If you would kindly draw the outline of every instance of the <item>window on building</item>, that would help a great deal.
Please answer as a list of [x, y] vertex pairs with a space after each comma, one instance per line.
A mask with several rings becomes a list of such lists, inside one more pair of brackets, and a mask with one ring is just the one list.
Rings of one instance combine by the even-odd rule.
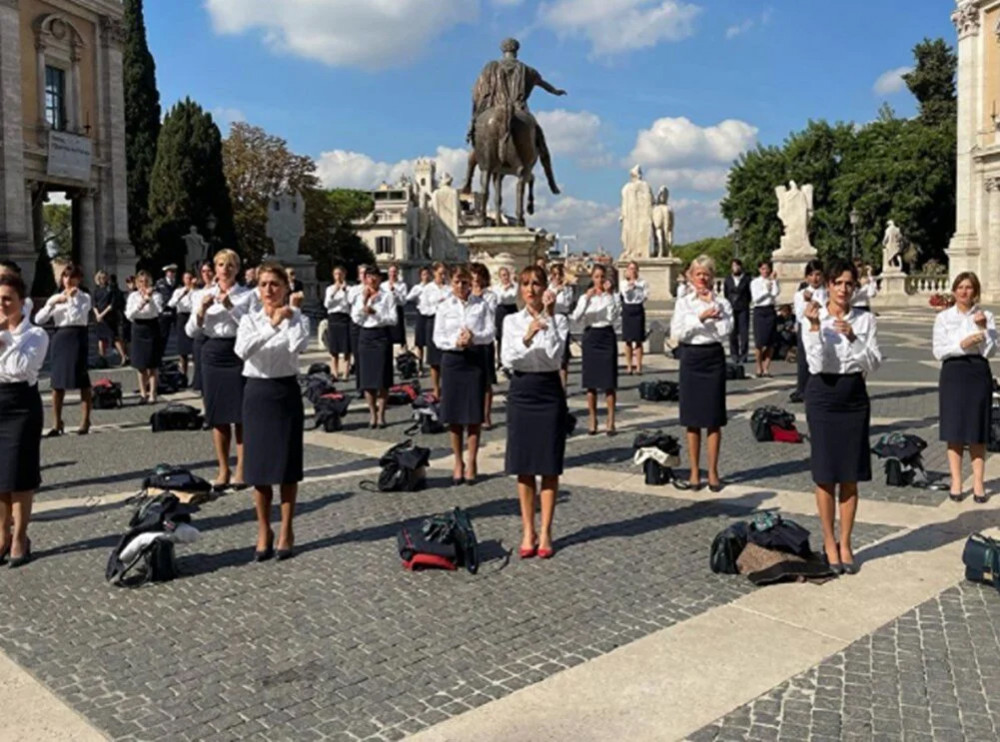
[[392, 238], [386, 236], [376, 237], [376, 250], [377, 254], [393, 254], [392, 242]]
[[45, 73], [45, 119], [51, 128], [58, 130], [65, 130], [67, 121], [66, 110], [66, 74], [64, 70], [51, 66], [46, 66]]

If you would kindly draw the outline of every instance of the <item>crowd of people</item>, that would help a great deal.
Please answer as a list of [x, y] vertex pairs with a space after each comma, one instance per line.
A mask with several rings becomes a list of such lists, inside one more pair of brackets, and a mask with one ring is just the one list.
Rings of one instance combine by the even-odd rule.
[[[194, 367], [193, 386], [201, 393], [218, 465], [215, 487], [253, 488], [258, 524], [254, 560], [285, 559], [294, 554], [293, 522], [298, 485], [303, 479], [303, 405], [296, 377], [311, 335], [310, 319], [302, 313], [303, 291], [293, 272], [272, 261], [241, 272], [240, 256], [225, 248], [195, 272], [183, 272], [175, 286], [176, 266], [168, 266], [158, 283], [144, 270], [125, 283], [133, 289], [122, 301], [106, 273], [97, 273], [93, 297], [81, 288], [82, 272], [71, 264], [61, 270], [59, 290], [35, 313], [16, 265], [0, 263], [0, 554], [14, 567], [31, 560], [27, 531], [33, 493], [40, 483], [40, 442], [44, 423], [37, 379], [48, 356], [54, 423], [47, 436], [64, 435], [62, 411], [66, 390], [81, 390], [80, 435], [90, 431], [90, 383], [87, 364], [89, 322], [96, 321], [100, 353], [113, 345], [138, 373], [140, 404], [157, 402], [157, 376], [171, 332], [185, 376]], [[503, 267], [494, 286], [484, 264], [435, 265], [421, 270], [419, 283], [409, 288], [395, 267], [362, 266], [353, 285], [342, 265], [334, 268], [323, 302], [327, 321], [326, 342], [336, 379], [353, 381], [367, 401], [370, 428], [386, 427], [387, 394], [394, 381], [394, 350], [409, 347], [403, 307], [412, 303], [417, 311], [413, 343], [422, 373], [426, 365], [451, 440], [454, 485], [476, 485], [481, 431], [491, 427], [492, 390], [501, 367], [508, 377], [505, 469], [516, 480], [522, 518], [521, 558], [553, 556], [553, 516], [571, 422], [566, 399], [571, 331], [578, 333], [590, 436], [599, 433], [599, 394], [605, 395], [605, 435], [615, 436], [620, 340], [627, 374], [642, 374], [648, 286], [632, 261], [619, 279], [609, 265], [595, 264], [584, 292], [567, 282], [563, 264], [540, 261], [515, 274]], [[771, 263], [762, 260], [752, 280], [737, 259], [719, 294], [714, 260], [702, 255], [691, 262], [673, 310], [671, 332], [679, 357], [680, 423], [686, 432], [690, 474], [674, 481], [679, 489], [700, 491], [702, 438], [707, 448], [707, 487], [714, 493], [726, 487], [720, 472], [722, 430], [728, 422], [726, 345], [732, 362], [748, 362], [749, 328], [753, 327], [756, 375], [768, 378], [776, 348], [797, 348], [796, 397], [805, 400], [811, 447], [810, 464], [826, 559], [838, 573], [856, 572], [851, 535], [858, 502], [858, 484], [872, 479], [869, 433], [871, 410], [865, 379], [881, 365], [876, 316], [868, 308], [878, 283], [851, 261], [809, 262], [790, 308], [780, 305], [781, 289]], [[962, 455], [967, 447], [972, 459], [975, 501], [985, 503], [984, 460], [990, 425], [992, 378], [988, 362], [998, 343], [993, 315], [979, 306], [979, 281], [965, 272], [954, 281], [955, 306], [938, 314], [933, 331], [933, 356], [940, 361], [940, 437], [947, 445], [953, 499], [962, 499]], [[270, 522], [275, 486], [279, 492], [281, 521], [276, 537]]]

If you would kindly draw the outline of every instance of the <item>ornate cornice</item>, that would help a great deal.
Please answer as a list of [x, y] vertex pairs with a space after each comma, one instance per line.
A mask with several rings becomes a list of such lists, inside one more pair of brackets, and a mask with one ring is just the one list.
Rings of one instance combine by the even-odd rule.
[[985, 178], [984, 182], [985, 186], [985, 190], [990, 193], [1000, 192], [1000, 176], [993, 176]]
[[110, 45], [120, 46], [124, 43], [126, 34], [124, 25], [121, 20], [103, 14], [100, 18], [100, 26], [102, 38], [102, 46], [106, 47]]
[[961, 0], [957, 8], [951, 15], [951, 19], [955, 25], [959, 39], [972, 35], [978, 35], [981, 23], [980, 18], [981, 13], [976, 0]]

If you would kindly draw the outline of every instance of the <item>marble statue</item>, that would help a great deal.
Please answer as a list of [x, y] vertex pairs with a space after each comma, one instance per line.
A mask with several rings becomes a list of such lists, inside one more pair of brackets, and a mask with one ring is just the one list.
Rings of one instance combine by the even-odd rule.
[[883, 247], [882, 273], [899, 272], [901, 269], [905, 242], [901, 231], [893, 220], [889, 220], [884, 235], [882, 243]]
[[658, 192], [652, 214], [654, 252], [652, 256], [661, 258], [672, 257], [673, 236], [674, 228], [674, 212], [669, 206], [669, 189], [662, 185]]
[[452, 185], [453, 181], [451, 174], [445, 173], [440, 184], [433, 192], [430, 198], [430, 204], [434, 216], [430, 242], [432, 255], [436, 259], [449, 259], [457, 253], [457, 239], [459, 232], [461, 210], [458, 190]]
[[271, 199], [268, 208], [268, 214], [266, 236], [272, 239], [274, 246], [274, 254], [280, 259], [294, 258], [298, 256], [299, 243], [305, 232], [304, 220], [305, 208], [305, 202], [301, 193], [296, 192], [292, 194], [282, 194]]
[[795, 181], [790, 181], [788, 187], [781, 185], [776, 187], [775, 191], [778, 201], [778, 215], [784, 226], [784, 233], [781, 239], [781, 250], [791, 254], [813, 253], [813, 249], [811, 245], [808, 230], [809, 221], [813, 213], [813, 185], [805, 185], [800, 188]]
[[622, 260], [650, 258], [650, 242], [653, 219], [653, 193], [648, 183], [643, 180], [641, 167], [637, 164], [630, 172], [630, 182], [623, 187], [621, 211], [619, 220], [622, 225]]
[[210, 246], [198, 232], [197, 226], [191, 225], [189, 229], [189, 233], [183, 237], [186, 249], [185, 268], [190, 269], [194, 268], [203, 261], [210, 260], [213, 256], [209, 254], [210, 250]]
[[417, 257], [424, 260], [431, 260], [433, 255], [432, 250], [432, 237], [436, 216], [431, 205], [431, 197], [426, 194], [422, 198], [416, 214], [417, 220]]

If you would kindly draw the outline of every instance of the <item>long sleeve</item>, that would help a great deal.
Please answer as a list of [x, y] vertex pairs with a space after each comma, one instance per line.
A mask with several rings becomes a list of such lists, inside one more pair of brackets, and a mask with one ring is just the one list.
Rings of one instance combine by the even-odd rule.
[[412, 302], [418, 300], [423, 289], [424, 285], [418, 283], [411, 287], [408, 292], [405, 299], [406, 303]]
[[55, 301], [62, 294], [57, 294], [50, 297], [47, 301], [37, 313], [34, 320], [37, 325], [43, 325], [52, 318], [55, 308], [57, 305]]
[[868, 315], [870, 320], [859, 335], [856, 328], [856, 338], [849, 346], [854, 361], [862, 366], [862, 371], [867, 374], [876, 371], [881, 364], [882, 358], [877, 339], [877, 321], [873, 315]]
[[310, 335], [310, 322], [308, 317], [300, 312], [296, 312], [295, 316], [289, 321], [289, 325], [287, 330], [288, 342], [288, 348], [290, 352], [298, 354], [307, 350], [309, 345]]
[[803, 330], [803, 343], [806, 353], [809, 369], [811, 374], [828, 373], [871, 373], [879, 368], [882, 358], [877, 340], [877, 321], [872, 313], [856, 313], [850, 318], [855, 339], [849, 343], [845, 336], [833, 328], [833, 319], [827, 314], [820, 320], [820, 329], [814, 332], [809, 326]]
[[262, 323], [255, 322], [253, 317], [248, 314], [241, 318], [237, 333], [234, 353], [245, 362], [262, 350], [269, 340], [278, 334], [278, 328], [274, 327], [270, 322]]
[[46, 357], [49, 341], [48, 333], [41, 329], [32, 326], [30, 320], [25, 319], [16, 332], [4, 331], [0, 333], [0, 382], [13, 383], [25, 381], [30, 384], [35, 384]]
[[731, 334], [733, 327], [733, 311], [730, 303], [724, 299], [717, 299], [717, 304], [722, 314], [721, 318], [709, 320], [706, 324], [714, 326], [716, 334], [720, 341]]
[[956, 328], [949, 328], [948, 316], [950, 309], [938, 314], [934, 322], [932, 341], [932, 350], [934, 358], [938, 361], [942, 361], [946, 358], [965, 354], [965, 350], [961, 346], [962, 338]]
[[556, 371], [560, 367], [569, 326], [566, 317], [558, 314], [546, 319], [547, 327], [535, 334], [530, 345], [525, 345], [524, 336], [533, 318], [525, 311], [510, 314], [505, 318], [503, 327], [505, 340], [501, 348], [501, 362], [503, 367], [528, 372]]
[[195, 339], [205, 336], [203, 326], [198, 323], [198, 316], [201, 307], [202, 291], [197, 291], [192, 299], [192, 311], [185, 325], [184, 330], [188, 337]]
[[456, 343], [457, 337], [454, 333], [449, 332], [447, 318], [443, 306], [439, 306], [434, 325], [433, 338], [434, 344], [438, 349], [448, 351], [457, 349]]
[[591, 298], [589, 294], [585, 293], [579, 299], [571, 315], [571, 318], [573, 322], [577, 323], [581, 321], [587, 310], [590, 299]]
[[180, 301], [187, 291], [186, 287], [182, 287], [175, 290], [172, 294], [168, 302], [168, 307], [176, 309]]
[[822, 328], [816, 329], [812, 329], [811, 324], [803, 328], [802, 337], [803, 347], [805, 351], [808, 366], [810, 374], [816, 374], [823, 373], [823, 343], [821, 338], [822, 332]]
[[984, 357], [988, 358], [993, 356], [996, 352], [998, 341], [998, 335], [995, 323], [995, 318], [992, 312], [986, 312], [987, 326], [985, 332], [985, 340], [982, 346], [981, 352]]
[[678, 302], [671, 320], [671, 336], [681, 342], [687, 342], [703, 325], [702, 320], [688, 306], [686, 301], [682, 304]]

